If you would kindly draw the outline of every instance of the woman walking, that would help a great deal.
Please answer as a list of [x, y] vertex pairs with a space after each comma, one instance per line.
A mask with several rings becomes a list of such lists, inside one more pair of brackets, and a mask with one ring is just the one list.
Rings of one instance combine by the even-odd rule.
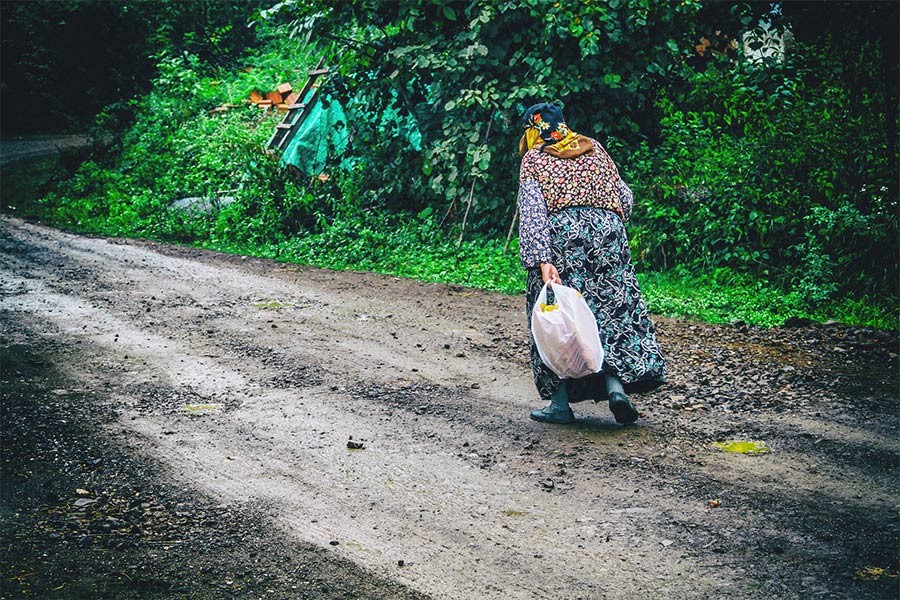
[[534, 378], [539, 394], [549, 405], [530, 414], [537, 421], [561, 424], [575, 422], [570, 403], [591, 399], [598, 402], [606, 399], [617, 422], [627, 425], [637, 420], [638, 414], [627, 394], [646, 392], [665, 382], [666, 367], [634, 273], [624, 224], [631, 215], [632, 193], [621, 179], [613, 161], [597, 141], [569, 130], [559, 107], [553, 104], [535, 104], [527, 110], [521, 122], [525, 130], [519, 144], [521, 160], [518, 205], [520, 220], [520, 248], [522, 264], [527, 271], [527, 312], [530, 325], [532, 311], [539, 293], [545, 283], [565, 285], [580, 291], [596, 318], [605, 357], [602, 373], [579, 379], [562, 380], [544, 365], [532, 338], [531, 355]]

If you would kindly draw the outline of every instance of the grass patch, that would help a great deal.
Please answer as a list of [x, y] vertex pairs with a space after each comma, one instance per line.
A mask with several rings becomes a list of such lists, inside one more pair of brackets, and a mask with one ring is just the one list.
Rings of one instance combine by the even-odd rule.
[[[515, 295], [525, 293], [525, 275], [519, 263], [516, 240], [503, 254], [503, 239], [469, 238], [457, 249], [455, 238], [435, 228], [431, 221], [418, 219], [396, 220], [369, 215], [334, 221], [319, 231], [273, 244], [223, 243], [212, 240], [199, 242], [198, 247], [338, 270], [362, 270], [432, 282], [455, 284]], [[719, 268], [712, 274], [693, 274], [680, 271], [637, 273], [648, 309], [654, 314], [686, 318], [719, 324], [741, 321], [750, 325], [768, 327], [779, 326], [789, 319], [807, 319], [819, 322], [836, 321], [849, 325], [897, 331], [900, 321], [900, 308], [889, 299], [849, 298], [813, 305], [801, 289], [782, 291], [761, 279]]]

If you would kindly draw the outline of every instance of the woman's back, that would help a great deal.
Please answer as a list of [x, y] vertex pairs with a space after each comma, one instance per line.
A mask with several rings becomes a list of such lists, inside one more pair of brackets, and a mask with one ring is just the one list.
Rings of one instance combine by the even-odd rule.
[[618, 195], [619, 175], [614, 163], [598, 141], [588, 138], [583, 138], [591, 143], [591, 150], [574, 158], [559, 158], [535, 148], [527, 152], [522, 159], [520, 174], [521, 181], [533, 180], [538, 183], [547, 205], [548, 212], [552, 213], [568, 207], [583, 206], [602, 208], [619, 212]]

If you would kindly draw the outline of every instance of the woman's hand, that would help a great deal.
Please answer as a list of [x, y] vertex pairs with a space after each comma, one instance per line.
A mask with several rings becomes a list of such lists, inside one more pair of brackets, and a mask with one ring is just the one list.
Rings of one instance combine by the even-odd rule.
[[542, 277], [544, 283], [552, 283], [562, 285], [562, 283], [558, 272], [555, 266], [550, 263], [541, 263], [540, 265]]

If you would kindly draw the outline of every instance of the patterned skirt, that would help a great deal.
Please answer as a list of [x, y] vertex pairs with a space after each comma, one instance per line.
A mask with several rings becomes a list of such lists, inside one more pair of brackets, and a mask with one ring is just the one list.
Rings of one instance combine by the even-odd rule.
[[[627, 394], [647, 392], [665, 383], [666, 365], [635, 276], [624, 223], [615, 213], [603, 209], [576, 207], [564, 209], [549, 216], [552, 261], [558, 270], [563, 284], [580, 291], [596, 317], [601, 340], [605, 352], [604, 373], [620, 376]], [[602, 373], [579, 379], [565, 379], [570, 403], [588, 400], [606, 401], [607, 394]], [[531, 356], [534, 379], [541, 398], [547, 402], [562, 380], [542, 363], [532, 338]], [[543, 284], [539, 268], [528, 269], [526, 302], [529, 330], [532, 310]]]

